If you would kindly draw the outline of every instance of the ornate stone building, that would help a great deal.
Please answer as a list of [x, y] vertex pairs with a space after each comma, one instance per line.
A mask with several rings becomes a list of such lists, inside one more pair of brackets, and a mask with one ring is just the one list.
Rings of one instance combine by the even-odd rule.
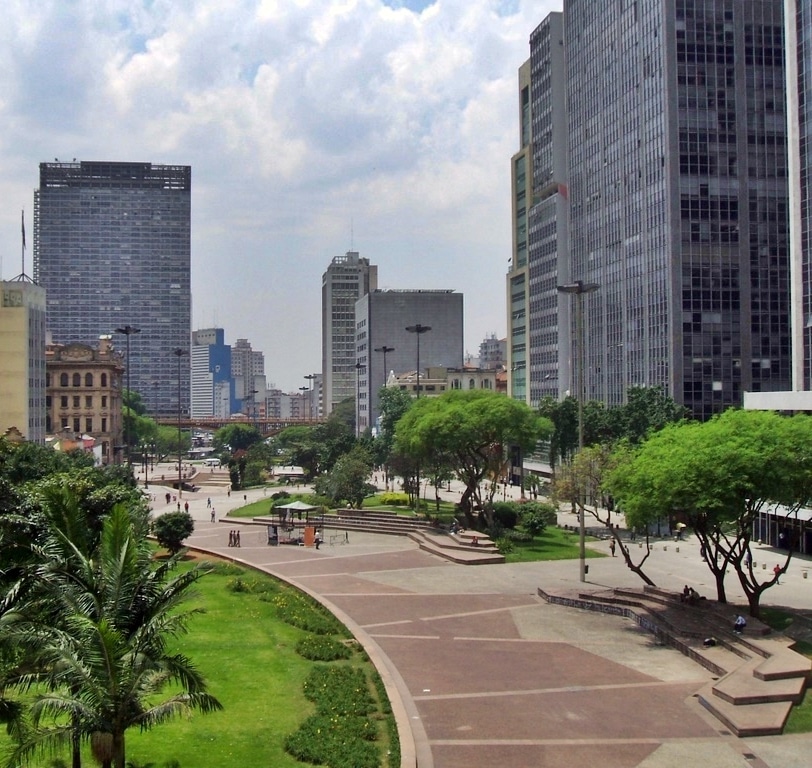
[[46, 402], [47, 406], [46, 427], [48, 433], [70, 438], [87, 446], [91, 437], [94, 441], [92, 450], [104, 464], [120, 461], [122, 456], [116, 452], [123, 444], [122, 393], [123, 360], [121, 354], [113, 349], [109, 336], [101, 336], [98, 349], [79, 343], [65, 345], [51, 344], [46, 347]]

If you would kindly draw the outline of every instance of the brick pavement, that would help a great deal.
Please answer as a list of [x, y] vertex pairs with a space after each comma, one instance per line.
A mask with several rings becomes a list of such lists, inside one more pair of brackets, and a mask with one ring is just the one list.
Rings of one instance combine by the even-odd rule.
[[[605, 768], [669, 768], [703, 764], [717, 768], [794, 768], [811, 764], [812, 736], [736, 739], [698, 705], [695, 694], [710, 679], [708, 673], [624, 619], [546, 605], [534, 595], [539, 585], [573, 586], [577, 581], [577, 562], [466, 567], [443, 562], [404, 539], [355, 533], [348, 545], [310, 549], [299, 547], [266, 547], [261, 533], [244, 534], [241, 550], [227, 549], [227, 532], [234, 522], [209, 523], [205, 495], [191, 500], [191, 510], [198, 523], [191, 545], [253, 564], [315, 594], [338, 614], [365, 644], [391, 690], [396, 692], [400, 725], [414, 734], [414, 748], [406, 737], [403, 764], [423, 768], [523, 768], [533, 766], [576, 768], [598, 764]], [[662, 552], [656, 556], [654, 571], [667, 573], [674, 582], [702, 583], [702, 569], [679, 568], [681, 561]], [[605, 585], [639, 584], [616, 559], [596, 561], [591, 575]], [[216, 497], [218, 512], [242, 502]], [[806, 585], [796, 584], [781, 595], [788, 597]]]

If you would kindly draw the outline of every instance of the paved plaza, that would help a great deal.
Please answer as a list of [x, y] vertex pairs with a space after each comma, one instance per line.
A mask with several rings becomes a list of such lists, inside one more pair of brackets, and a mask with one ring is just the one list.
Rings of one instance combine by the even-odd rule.
[[[236, 525], [219, 517], [244, 502], [242, 493], [227, 496], [225, 490], [204, 488], [196, 493], [183, 493], [197, 526], [189, 545], [245, 562], [282, 578], [319, 597], [361, 638], [394, 695], [399, 724], [414, 733], [414, 744], [404, 738], [404, 763], [422, 768], [507, 768], [600, 766], [604, 768], [680, 768], [698, 764], [714, 768], [808, 768], [812, 763], [812, 735], [737, 739], [700, 706], [694, 694], [710, 679], [710, 673], [674, 650], [665, 647], [628, 619], [548, 605], [537, 597], [537, 588], [578, 588], [578, 560], [510, 565], [457, 566], [424, 552], [407, 538], [351, 532], [348, 544], [323, 545], [320, 550], [294, 546], [268, 547], [265, 527], [242, 526], [241, 549], [228, 549], [228, 531]], [[698, 545], [691, 541], [658, 543], [644, 569], [659, 586], [679, 590], [686, 583], [711, 598], [715, 595], [711, 575], [699, 556]], [[765, 603], [812, 609], [812, 581], [802, 574], [812, 563], [798, 558], [778, 586], [765, 594]], [[589, 559], [591, 586], [643, 586], [619, 558]], [[770, 568], [782, 558], [766, 547], [754, 559]], [[154, 512], [174, 509], [164, 504], [164, 488], [155, 486]], [[734, 578], [728, 580], [730, 602], [744, 601]], [[247, 491], [248, 502], [264, 497], [262, 489]], [[218, 520], [212, 524], [206, 499], [211, 498]], [[607, 543], [593, 545], [608, 552]]]

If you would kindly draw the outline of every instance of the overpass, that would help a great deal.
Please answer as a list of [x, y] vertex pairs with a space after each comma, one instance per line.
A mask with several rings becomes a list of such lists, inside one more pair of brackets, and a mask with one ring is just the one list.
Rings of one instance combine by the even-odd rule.
[[277, 434], [287, 428], [294, 426], [303, 426], [312, 427], [324, 423], [326, 419], [302, 418], [261, 418], [233, 417], [229, 418], [207, 417], [195, 417], [181, 416], [180, 420], [177, 417], [159, 416], [155, 420], [159, 425], [175, 427], [179, 426], [183, 430], [215, 431], [225, 426], [236, 424], [243, 424], [256, 427], [263, 436], [271, 436]]

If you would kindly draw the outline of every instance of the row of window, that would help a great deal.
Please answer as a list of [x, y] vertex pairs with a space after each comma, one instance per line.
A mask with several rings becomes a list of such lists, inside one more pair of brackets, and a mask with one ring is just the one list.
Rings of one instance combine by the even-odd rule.
[[[60, 398], [60, 408], [64, 409], [69, 407], [69, 396], [63, 394]], [[75, 394], [72, 398], [72, 407], [75, 409], [81, 407], [81, 396]], [[93, 395], [86, 395], [84, 407], [87, 409], [93, 409]], [[108, 408], [108, 396], [102, 395], [100, 408]], [[49, 409], [52, 404], [52, 398], [49, 394], [46, 398], [46, 405]]]
[[[71, 377], [67, 372], [62, 372], [59, 378], [59, 386], [64, 387], [72, 386], [77, 387], [82, 386], [82, 375], [79, 373], [74, 373]], [[94, 387], [94, 375], [89, 372], [84, 375], [84, 387]], [[100, 387], [108, 387], [108, 374], [104, 372], [100, 374]], [[51, 387], [51, 377], [49, 372], [46, 377], [46, 386]]]
[[[81, 433], [81, 417], [73, 417], [72, 421], [67, 417], [62, 417], [60, 423], [62, 430], [71, 429], [76, 433]], [[92, 417], [86, 417], [84, 432], [90, 435], [93, 431], [94, 421]], [[100, 432], [104, 433], [108, 431], [108, 420], [105, 416], [100, 419]], [[49, 434], [54, 431], [50, 416], [46, 416], [46, 430]]]

